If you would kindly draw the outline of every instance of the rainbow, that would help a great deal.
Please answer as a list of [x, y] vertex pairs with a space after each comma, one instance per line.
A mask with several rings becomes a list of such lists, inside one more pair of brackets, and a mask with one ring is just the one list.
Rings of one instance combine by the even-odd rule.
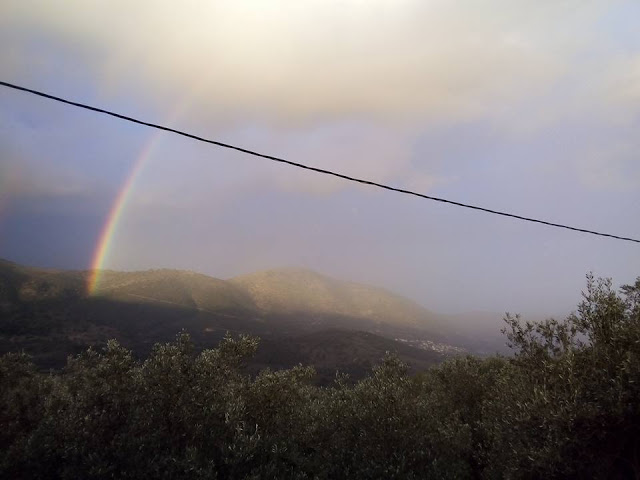
[[[160, 131], [154, 134], [141, 150], [111, 206], [105, 222], [101, 229], [92, 259], [87, 282], [87, 290], [90, 296], [99, 292], [101, 278], [110, 253], [112, 249], [118, 226], [134, 190], [137, 182], [153, 154], [155, 148], [165, 132]], [[201, 90], [203, 86], [194, 84], [191, 89], [191, 94], [184, 97], [175, 107], [168, 117], [168, 124], [172, 123], [182, 116], [188, 109]]]
[[95, 295], [99, 288], [101, 275], [113, 243], [113, 241], [119, 222], [122, 217], [135, 186], [136, 182], [152, 154], [155, 146], [162, 133], [158, 133], [144, 146], [132, 167], [128, 175], [113, 202], [100, 233], [91, 264], [87, 285], [87, 290], [90, 295]]

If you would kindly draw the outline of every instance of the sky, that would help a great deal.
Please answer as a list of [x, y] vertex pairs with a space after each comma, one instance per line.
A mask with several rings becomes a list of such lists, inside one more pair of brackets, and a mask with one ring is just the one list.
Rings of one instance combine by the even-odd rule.
[[[617, 235], [640, 238], [640, 4], [636, 1], [391, 0], [99, 1], [87, 2], [4, 0], [0, 4], [0, 79], [298, 162], [434, 196]], [[588, 272], [613, 279], [616, 285], [631, 283], [640, 275], [640, 245], [522, 222], [356, 184], [211, 146], [0, 87], [0, 257], [33, 266], [73, 269], [105, 268], [123, 270], [178, 267], [222, 278], [271, 268], [303, 266], [334, 277], [385, 287], [440, 313], [483, 311], [562, 315], [576, 306]]]

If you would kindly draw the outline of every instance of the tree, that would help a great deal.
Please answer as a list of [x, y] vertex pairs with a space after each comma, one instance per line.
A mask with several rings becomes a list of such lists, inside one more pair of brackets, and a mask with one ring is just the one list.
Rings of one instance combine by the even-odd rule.
[[506, 315], [507, 337], [515, 349], [515, 356], [499, 380], [492, 398], [485, 406], [485, 427], [491, 439], [490, 458], [493, 472], [515, 476], [524, 471], [535, 477], [626, 478], [640, 476], [640, 277], [634, 284], [622, 287], [620, 293], [614, 292], [610, 279], [595, 279], [588, 274], [586, 290], [576, 312], [561, 321], [551, 319], [537, 323], [522, 323], [519, 317]]
[[315, 478], [640, 478], [640, 279], [616, 292], [609, 281], [588, 276], [585, 296], [575, 312], [562, 321], [524, 322], [518, 316], [507, 315], [505, 332], [514, 349], [514, 357], [456, 357], [413, 378], [407, 374], [407, 366], [389, 354], [369, 377], [354, 384], [339, 376], [331, 387], [318, 387], [310, 383], [315, 371], [303, 366], [251, 376], [243, 367], [245, 359], [257, 350], [257, 338], [226, 336], [217, 348], [197, 352], [188, 335], [180, 333], [175, 342], [156, 345], [147, 359], [139, 360], [115, 341], [68, 359], [66, 368], [54, 374], [41, 374], [24, 354], [6, 354], [0, 360], [0, 478], [275, 478], [292, 479]]

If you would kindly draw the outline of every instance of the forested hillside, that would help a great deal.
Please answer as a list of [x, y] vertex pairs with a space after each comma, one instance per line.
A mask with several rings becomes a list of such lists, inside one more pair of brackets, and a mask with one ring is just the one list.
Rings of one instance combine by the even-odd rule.
[[408, 376], [406, 366], [394, 356], [386, 356], [368, 377], [354, 384], [338, 376], [330, 387], [313, 386], [314, 369], [302, 366], [276, 372], [265, 370], [255, 377], [244, 369], [248, 358], [255, 354], [258, 339], [245, 336], [225, 338], [217, 348], [196, 352], [188, 335], [180, 334], [175, 342], [156, 345], [146, 360], [139, 360], [115, 341], [101, 351], [91, 349], [69, 359], [64, 370], [51, 374], [41, 374], [25, 355], [11, 353], [0, 358], [0, 476], [7, 478], [413, 478], [637, 478], [640, 473], [640, 279], [615, 293], [609, 281], [589, 278], [583, 301], [569, 318], [529, 324], [509, 315], [505, 332], [514, 349], [514, 357], [456, 357], [417, 376]]
[[227, 281], [193, 272], [163, 269], [134, 272], [100, 271], [100, 289], [90, 295], [85, 285], [92, 272], [38, 269], [0, 260], [0, 353], [24, 351], [32, 356], [35, 364], [42, 369], [63, 367], [68, 355], [80, 353], [90, 347], [103, 347], [109, 339], [116, 339], [137, 358], [146, 358], [155, 343], [171, 341], [180, 330], [187, 329], [197, 351], [215, 346], [227, 332], [258, 336], [262, 339], [255, 356], [249, 359], [253, 372], [262, 367], [289, 368], [299, 363], [314, 365], [317, 369], [316, 382], [329, 383], [338, 369], [361, 379], [388, 350], [394, 352], [416, 372], [444, 359], [448, 349], [454, 354], [460, 351], [446, 343], [437, 316], [409, 300], [378, 288], [333, 279], [308, 270], [284, 269], [256, 273]]

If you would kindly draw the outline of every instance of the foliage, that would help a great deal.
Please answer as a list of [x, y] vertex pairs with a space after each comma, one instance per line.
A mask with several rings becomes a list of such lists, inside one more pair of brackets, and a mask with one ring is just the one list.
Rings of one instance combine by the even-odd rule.
[[621, 478], [640, 477], [640, 277], [632, 286], [624, 286], [619, 296], [612, 288], [610, 280], [596, 280], [589, 274], [587, 287], [577, 311], [563, 321], [550, 319], [540, 323], [522, 323], [518, 317], [507, 316], [507, 337], [516, 349], [516, 356], [503, 371], [497, 385], [484, 407], [484, 423], [491, 440], [490, 458], [496, 477], [506, 474], [517, 476], [518, 472], [527, 471], [531, 477]]
[[585, 296], [576, 312], [563, 321], [550, 319], [540, 323], [523, 323], [518, 316], [507, 315], [507, 337], [514, 349], [514, 357], [459, 357], [412, 377], [399, 359], [388, 354], [366, 379], [353, 383], [339, 375], [328, 388], [313, 385], [314, 369], [302, 366], [250, 376], [244, 364], [256, 351], [257, 339], [244, 336], [235, 339], [227, 335], [217, 348], [197, 352], [189, 336], [182, 332], [173, 343], [157, 344], [143, 361], [113, 340], [102, 350], [91, 349], [69, 358], [63, 371], [42, 375], [24, 354], [5, 354], [0, 360], [0, 478], [321, 478], [637, 478], [640, 474], [640, 281], [615, 293], [609, 280], [595, 280], [589, 275]]

